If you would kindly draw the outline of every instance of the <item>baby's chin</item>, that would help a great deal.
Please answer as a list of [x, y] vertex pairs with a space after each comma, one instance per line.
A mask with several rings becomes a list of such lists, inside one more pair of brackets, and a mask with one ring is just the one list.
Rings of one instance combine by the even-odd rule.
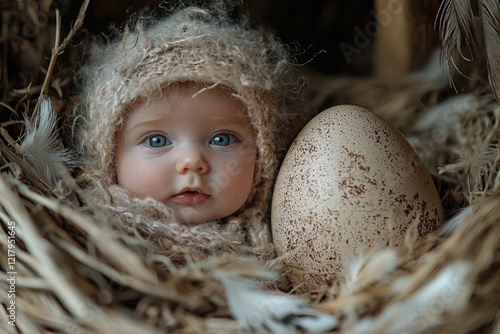
[[219, 223], [239, 210], [237, 208], [228, 206], [223, 208], [215, 206], [215, 207], [209, 205], [193, 206], [180, 206], [175, 204], [169, 203], [164, 203], [164, 205], [172, 209], [176, 216], [178, 222], [184, 225], [191, 225], [193, 226], [217, 222], [215, 223]]
[[185, 225], [196, 226], [206, 224], [214, 223], [218, 223], [221, 221], [222, 217], [203, 214], [185, 214], [177, 212], [176, 211], [177, 219], [181, 224]]

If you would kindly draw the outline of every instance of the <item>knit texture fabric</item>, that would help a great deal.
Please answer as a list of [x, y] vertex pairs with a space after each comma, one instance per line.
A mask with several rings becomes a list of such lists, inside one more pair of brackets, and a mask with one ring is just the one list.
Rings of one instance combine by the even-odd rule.
[[[292, 139], [308, 118], [308, 108], [303, 98], [304, 78], [296, 69], [287, 47], [263, 29], [252, 29], [245, 15], [238, 19], [230, 18], [229, 10], [219, 5], [208, 8], [190, 7], [178, 10], [167, 17], [155, 21], [139, 20], [134, 27], [126, 27], [117, 39], [108, 43], [95, 43], [87, 63], [81, 69], [82, 96], [75, 109], [75, 136], [87, 181], [95, 193], [112, 195], [105, 204], [120, 212], [127, 221], [138, 224], [151, 235], [158, 234], [176, 244], [191, 245], [206, 252], [221, 251], [257, 254], [268, 258], [272, 252], [269, 222], [269, 212], [273, 186], [280, 161]], [[131, 105], [139, 99], [155, 97], [170, 84], [177, 82], [195, 82], [209, 87], [221, 86], [231, 90], [245, 105], [256, 135], [258, 154], [253, 186], [250, 196], [241, 209], [223, 222], [212, 222], [196, 227], [178, 224], [169, 209], [151, 199], [138, 199], [116, 185], [116, 173], [114, 163], [115, 142], [117, 133], [126, 121]]]

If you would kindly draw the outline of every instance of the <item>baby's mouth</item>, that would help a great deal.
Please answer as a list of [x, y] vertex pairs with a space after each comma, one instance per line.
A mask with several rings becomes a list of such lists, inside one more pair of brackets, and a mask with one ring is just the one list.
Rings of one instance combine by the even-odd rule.
[[206, 194], [202, 191], [198, 189], [185, 189], [180, 192], [172, 197], [175, 201], [181, 204], [190, 205], [200, 204], [206, 201], [210, 198], [210, 195]]

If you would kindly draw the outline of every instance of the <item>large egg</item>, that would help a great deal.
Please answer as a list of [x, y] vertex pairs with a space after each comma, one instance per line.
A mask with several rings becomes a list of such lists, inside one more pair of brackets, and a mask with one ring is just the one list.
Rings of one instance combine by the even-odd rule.
[[430, 174], [416, 153], [400, 132], [378, 115], [360, 107], [348, 105], [342, 105], [325, 110], [310, 121], [299, 134], [289, 149], [278, 174], [272, 202], [272, 234], [277, 255], [284, 256], [286, 264], [303, 269], [311, 274], [290, 274], [289, 277], [293, 283], [307, 289], [314, 288], [344, 275], [343, 268], [353, 255], [360, 256], [373, 249], [403, 247], [406, 232], [411, 225], [420, 238], [436, 229], [444, 220], [442, 204]]

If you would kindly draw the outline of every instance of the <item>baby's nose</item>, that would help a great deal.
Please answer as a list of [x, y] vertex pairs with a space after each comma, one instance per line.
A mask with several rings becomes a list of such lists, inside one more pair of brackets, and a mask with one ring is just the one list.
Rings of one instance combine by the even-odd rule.
[[185, 148], [179, 153], [179, 157], [177, 161], [176, 168], [178, 173], [183, 174], [190, 172], [195, 172], [201, 175], [207, 173], [209, 170], [209, 165], [207, 161], [200, 150], [193, 147]]

